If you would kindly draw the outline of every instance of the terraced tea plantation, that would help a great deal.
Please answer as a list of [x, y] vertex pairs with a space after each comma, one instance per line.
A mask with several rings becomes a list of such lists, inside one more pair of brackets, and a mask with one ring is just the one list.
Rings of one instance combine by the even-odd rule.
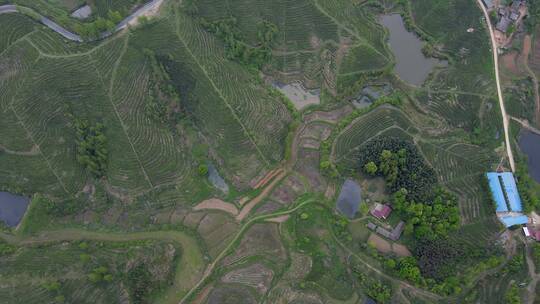
[[[21, 222], [11, 228], [0, 221], [0, 303], [369, 303], [493, 303], [518, 300], [534, 302], [538, 277], [533, 266], [535, 256], [519, 230], [505, 230], [498, 221], [485, 181], [485, 172], [507, 167], [501, 114], [498, 105], [489, 41], [480, 9], [470, 0], [435, 1], [251, 0], [76, 1], [0, 0], [0, 190], [31, 199]], [[395, 72], [397, 50], [387, 43], [392, 29], [379, 24], [382, 15], [402, 18], [404, 30], [416, 33], [423, 54], [440, 60], [420, 86], [405, 82]], [[360, 190], [360, 202], [349, 202], [353, 212], [344, 216], [335, 206], [345, 180]], [[86, 19], [75, 19], [69, 14], [87, 4], [92, 12]], [[527, 118], [525, 105], [512, 99], [512, 114]], [[12, 210], [11, 202], [0, 201], [0, 220]], [[148, 8], [141, 17], [120, 21], [142, 7]], [[67, 39], [64, 30], [85, 37], [82, 42]], [[111, 34], [102, 34], [129, 20], [129, 26]], [[101, 29], [92, 40], [85, 31], [94, 27]], [[45, 26], [40, 15], [48, 18], [58, 26]], [[518, 96], [522, 86], [510, 90]]]

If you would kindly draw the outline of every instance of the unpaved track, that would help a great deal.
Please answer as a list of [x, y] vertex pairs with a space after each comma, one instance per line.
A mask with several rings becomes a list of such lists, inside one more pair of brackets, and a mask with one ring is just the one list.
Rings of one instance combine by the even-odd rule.
[[499, 103], [502, 116], [503, 120], [503, 124], [505, 136], [505, 143], [509, 161], [512, 172], [515, 172], [515, 164], [511, 146], [510, 142], [509, 131], [509, 118], [506, 111], [504, 103], [502, 91], [500, 81], [499, 71], [498, 54], [498, 50], [496, 42], [494, 35], [493, 27], [490, 19], [489, 14], [486, 9], [481, 0], [477, 0], [478, 5], [484, 13], [484, 17], [487, 24], [491, 42], [492, 48], [492, 53], [494, 62], [494, 66], [496, 79], [496, 84]]

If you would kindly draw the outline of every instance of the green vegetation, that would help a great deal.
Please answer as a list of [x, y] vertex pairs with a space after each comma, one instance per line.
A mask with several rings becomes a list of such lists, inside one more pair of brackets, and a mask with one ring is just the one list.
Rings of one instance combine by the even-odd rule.
[[93, 175], [98, 178], [104, 176], [106, 172], [108, 156], [107, 141], [104, 131], [104, 125], [100, 123], [93, 125], [84, 120], [76, 120], [75, 125], [77, 136], [77, 161]]
[[247, 44], [237, 26], [237, 20], [232, 17], [227, 19], [211, 22], [201, 18], [201, 26], [221, 39], [222, 39], [225, 45], [226, 56], [230, 59], [236, 60], [250, 67], [260, 69], [271, 60], [271, 47], [274, 40], [278, 33], [278, 29], [276, 25], [268, 21], [260, 22], [257, 26], [257, 42], [256, 46], [251, 46]]
[[[434, 170], [427, 165], [415, 146], [404, 140], [392, 137], [380, 137], [365, 143], [359, 151], [359, 167], [366, 169], [375, 169], [369, 163], [374, 163], [378, 169], [375, 173], [385, 177], [389, 190], [393, 193], [403, 189], [407, 190], [406, 196], [410, 199], [415, 200], [424, 200], [430, 197], [436, 182]], [[372, 174], [370, 170], [365, 173]]]

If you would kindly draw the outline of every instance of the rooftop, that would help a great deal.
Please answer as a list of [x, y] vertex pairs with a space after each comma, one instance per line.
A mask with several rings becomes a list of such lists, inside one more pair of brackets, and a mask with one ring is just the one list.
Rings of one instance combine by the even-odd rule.
[[501, 173], [491, 172], [486, 174], [487, 176], [493, 199], [496, 204], [496, 211], [499, 212], [522, 212], [522, 204], [516, 184], [512, 173], [508, 172]]

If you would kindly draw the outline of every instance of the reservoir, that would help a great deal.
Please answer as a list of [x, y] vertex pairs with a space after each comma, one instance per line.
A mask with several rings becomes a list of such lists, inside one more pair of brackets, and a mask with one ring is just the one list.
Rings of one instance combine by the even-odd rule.
[[396, 64], [394, 68], [395, 73], [404, 81], [415, 86], [421, 86], [434, 67], [440, 64], [446, 63], [433, 58], [428, 58], [423, 55], [422, 50], [423, 42], [413, 33], [406, 30], [402, 17], [398, 14], [382, 15], [379, 22], [389, 30], [389, 38], [388, 42], [396, 60]]
[[14, 227], [18, 225], [22, 218], [27, 208], [30, 201], [28, 197], [17, 195], [12, 194], [8, 192], [0, 192], [0, 221], [4, 222], [8, 227]]
[[540, 135], [534, 133], [528, 130], [522, 130], [520, 134], [519, 141], [519, 146], [522, 152], [526, 154], [528, 158], [528, 167], [529, 173], [533, 179], [540, 183]]

